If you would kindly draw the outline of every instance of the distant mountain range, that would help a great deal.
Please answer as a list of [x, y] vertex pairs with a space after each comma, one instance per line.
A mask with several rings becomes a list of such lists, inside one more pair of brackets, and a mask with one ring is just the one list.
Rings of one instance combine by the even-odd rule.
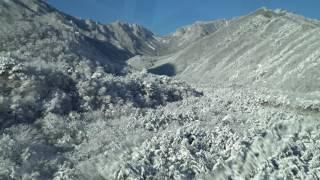
[[[140, 70], [144, 68], [154, 73], [178, 77], [189, 82], [223, 84], [256, 85], [300, 92], [308, 92], [317, 91], [320, 86], [318, 79], [319, 57], [319, 33], [320, 21], [308, 19], [283, 10], [271, 10], [264, 8], [258, 10], [248, 15], [227, 20], [220, 20], [208, 22], [199, 22], [179, 29], [175, 32], [163, 37], [159, 37], [140, 25], [117, 22], [105, 25], [89, 20], [83, 20], [69, 16], [53, 8], [42, 2], [32, 0], [22, 1], [1, 1], [3, 23], [0, 28], [2, 49], [10, 49], [11, 53], [14, 49], [20, 49], [26, 44], [20, 43], [15, 43], [17, 37], [38, 36], [48, 39], [57, 38], [72, 44], [72, 53], [84, 55], [88, 58], [115, 65], [126, 64], [127, 59], [130, 65]], [[88, 55], [89, 48], [92, 55]], [[16, 39], [11, 41], [12, 37]]]

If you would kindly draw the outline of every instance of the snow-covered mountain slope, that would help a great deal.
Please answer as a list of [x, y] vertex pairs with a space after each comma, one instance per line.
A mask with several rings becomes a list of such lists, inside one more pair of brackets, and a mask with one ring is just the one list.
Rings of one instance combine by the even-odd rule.
[[[305, 93], [285, 92], [277, 88], [244, 86], [219, 86], [218, 82], [230, 83], [229, 77], [221, 78], [223, 71], [218, 71], [218, 67], [224, 68], [226, 76], [233, 75], [227, 67], [232, 64], [232, 57], [238, 58], [239, 68], [255, 67], [257, 63], [254, 59], [264, 58], [263, 44], [274, 42], [270, 38], [277, 39], [275, 43], [282, 53], [271, 62], [284, 62], [283, 58], [306, 56], [302, 46], [311, 54], [318, 43], [312, 33], [317, 33], [318, 22], [280, 11], [276, 12], [262, 10], [250, 15], [221, 23], [216, 22], [202, 23], [191, 26], [166, 37], [156, 37], [149, 31], [138, 25], [117, 22], [105, 25], [92, 21], [75, 18], [58, 11], [41, 0], [1, 0], [0, 8], [0, 179], [19, 180], [23, 179], [44, 180], [51, 179], [55, 180], [168, 179], [319, 179], [320, 175], [319, 165], [320, 127], [319, 122], [320, 100], [318, 93]], [[204, 87], [183, 83], [178, 78], [193, 80], [200, 79], [201, 72], [193, 69], [193, 53], [208, 69], [199, 66], [199, 70], [205, 70], [204, 78], [212, 77]], [[156, 76], [145, 71], [139, 72], [129, 66], [134, 61], [139, 69], [164, 64], [163, 69], [157, 70], [178, 77]], [[317, 62], [315, 54], [306, 61], [295, 61], [304, 62], [299, 69], [303, 72]], [[243, 62], [246, 47], [244, 43], [248, 43], [248, 52], [252, 59]], [[219, 61], [211, 57], [212, 53], [221, 56], [224, 63], [216, 67]], [[286, 37], [294, 34], [299, 35], [304, 34], [296, 40]], [[247, 77], [238, 83], [244, 84], [252, 81]], [[314, 85], [309, 81], [301, 86], [309, 85], [311, 90]], [[260, 34], [267, 37], [266, 42], [262, 44], [263, 39]], [[169, 39], [172, 43], [166, 44], [162, 39]], [[226, 35], [226, 29], [236, 34]], [[193, 76], [188, 77], [187, 67]], [[253, 51], [259, 56], [253, 59]], [[260, 26], [271, 30], [261, 30]], [[213, 77], [212, 73], [221, 73]], [[168, 60], [173, 64], [165, 64]], [[178, 46], [172, 51], [167, 50]], [[296, 24], [302, 25], [298, 29]], [[290, 21], [293, 25], [287, 26]]]
[[179, 50], [200, 39], [213, 33], [227, 24], [227, 20], [218, 20], [214, 21], [210, 21], [204, 22], [198, 21], [200, 22], [195, 22], [194, 24], [179, 28], [175, 32], [164, 37], [163, 37], [161, 42], [165, 44], [162, 46], [167, 48], [169, 52], [173, 52]]
[[214, 33], [207, 36], [199, 41], [192, 43], [187, 47], [171, 55], [158, 58], [151, 72], [162, 73], [161, 71], [167, 67], [172, 69], [178, 77], [190, 82], [195, 82], [221, 84], [231, 83], [231, 84], [264, 86], [272, 88], [301, 92], [310, 92], [319, 91], [320, 86], [319, 79], [320, 75], [318, 70], [320, 66], [320, 21], [307, 19], [291, 13], [279, 10], [274, 11], [263, 8], [251, 14], [241, 17], [226, 21], [227, 25], [223, 26]]
[[[156, 50], [155, 48], [156, 53], [152, 55], [138, 55], [128, 60], [128, 64], [138, 70], [148, 69], [157, 65], [160, 59], [165, 59], [168, 57], [174, 56], [174, 54], [185, 48], [191, 44], [193, 44], [197, 41], [200, 41], [207, 36], [214, 33], [219, 29], [223, 27], [229, 23], [225, 20], [215, 20], [217, 21], [199, 22], [201, 21], [195, 23], [178, 29], [174, 32], [166, 36], [159, 36], [155, 37], [157, 40], [156, 45], [157, 43]], [[168, 70], [166, 70], [166, 73], [162, 73], [170, 76], [175, 74]], [[166, 69], [165, 67], [160, 69]]]
[[[123, 64], [124, 61], [133, 56], [138, 54], [153, 55], [157, 46], [157, 40], [151, 32], [141, 26], [134, 24], [120, 23], [118, 22], [106, 25], [101, 24], [90, 20], [83, 20], [69, 16], [47, 5], [45, 2], [36, 0], [28, 0], [24, 1], [18, 0], [0, 1], [1, 27], [0, 26], [1, 37], [1, 51], [8, 50], [12, 53], [18, 49], [22, 55], [26, 49], [41, 48], [42, 44], [51, 42], [56, 43], [56, 47], [52, 47], [57, 54], [63, 55], [62, 51], [67, 51], [72, 54], [89, 57], [94, 57], [94, 61], [98, 61], [105, 64]], [[63, 46], [67, 46], [68, 49], [60, 50]], [[91, 51], [91, 55], [84, 54]], [[34, 42], [28, 43], [32, 38]]]
[[[76, 144], [93, 143], [85, 140], [88, 132], [96, 133], [88, 126], [99, 119], [108, 123], [98, 125], [105, 128], [114, 123], [115, 127], [122, 117], [130, 117], [134, 114], [141, 116], [146, 112], [176, 101], [180, 101], [188, 97], [199, 97], [203, 94], [186, 84], [171, 79], [138, 72], [130, 72], [125, 62], [132, 55], [142, 53], [149, 54], [151, 50], [144, 47], [140, 44], [136, 46], [133, 42], [140, 38], [145, 43], [148, 38], [152, 38], [152, 34], [140, 26], [118, 23], [107, 25], [102, 25], [92, 21], [78, 19], [60, 12], [39, 0], [8, 0], [0, 2], [0, 128], [0, 179], [87, 179], [85, 174], [91, 172], [83, 170], [85, 173], [63, 173], [69, 168], [81, 170], [83, 156], [88, 149], [84, 144], [84, 148], [80, 148], [83, 153], [75, 153]], [[128, 132], [115, 128], [109, 135], [115, 132]], [[124, 128], [130, 122], [123, 122], [120, 128]], [[95, 173], [91, 177], [99, 177], [99, 174]], [[103, 139], [112, 140], [108, 136]], [[122, 134], [123, 139], [128, 135]], [[71, 121], [76, 123], [71, 125]]]
[[[104, 106], [96, 95], [100, 94], [102, 99], [108, 95], [108, 103], [115, 104], [129, 103], [133, 106], [153, 108], [159, 105], [163, 105], [169, 102], [181, 100], [184, 93], [193, 92], [192, 88], [183, 84], [168, 88], [171, 81], [164, 77], [155, 77], [149, 74], [134, 72], [127, 66], [125, 60], [142, 49], [137, 48], [128, 42], [138, 37], [146, 41], [154, 35], [139, 25], [132, 25], [117, 22], [109, 25], [101, 25], [89, 20], [80, 20], [60, 12], [49, 6], [43, 1], [32, 0], [22, 1], [16, 0], [14, 1], [1, 1], [0, 5], [1, 13], [0, 39], [1, 43], [0, 52], [0, 100], [0, 128], [9, 127], [16, 123], [32, 123], [52, 111], [59, 114], [65, 114], [71, 111], [89, 111]], [[49, 108], [51, 101], [59, 107]], [[160, 97], [164, 92], [168, 93], [166, 97]], [[97, 26], [104, 30], [96, 31]], [[166, 89], [159, 90], [160, 85]], [[56, 108], [61, 110], [52, 110]]]

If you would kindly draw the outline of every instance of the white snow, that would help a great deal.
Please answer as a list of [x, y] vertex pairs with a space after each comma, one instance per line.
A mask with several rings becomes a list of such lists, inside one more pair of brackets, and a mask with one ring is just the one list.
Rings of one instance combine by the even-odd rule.
[[[278, 14], [266, 9], [229, 21], [200, 22], [183, 29], [174, 35], [161, 38], [144, 39], [138, 34], [151, 33], [139, 25], [131, 25], [127, 23], [116, 23], [104, 25], [90, 21], [74, 23], [74, 32], [66, 28], [72, 18], [45, 6], [45, 1], [26, 0], [20, 2], [40, 12], [31, 11], [15, 1], [4, 5], [0, 0], [0, 7], [8, 17], [1, 17], [0, 40], [0, 179], [120, 179], [318, 179], [320, 175], [319, 167], [320, 106], [319, 61], [320, 33], [317, 22], [284, 13]], [[169, 67], [178, 76], [170, 77], [150, 74], [146, 68]], [[133, 39], [138, 40], [147, 50], [135, 46]], [[152, 51], [156, 51], [159, 46], [159, 55], [155, 57]], [[136, 65], [140, 67], [135, 69], [127, 65]], [[78, 25], [86, 22], [87, 28]]]
[[149, 43], [146, 43], [147, 46], [153, 50], [156, 50], [156, 48]]

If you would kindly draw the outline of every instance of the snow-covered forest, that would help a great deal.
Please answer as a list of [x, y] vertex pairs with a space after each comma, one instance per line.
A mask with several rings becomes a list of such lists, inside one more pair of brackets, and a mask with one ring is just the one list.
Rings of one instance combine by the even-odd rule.
[[41, 0], [2, 0], [0, 6], [0, 179], [44, 180], [49, 179], [60, 180], [161, 179], [320, 179], [320, 112], [319, 54], [320, 22], [302, 17], [283, 10], [260, 9], [248, 15], [228, 20], [201, 22], [179, 29], [174, 33], [164, 37], [158, 37], [140, 25], [117, 22], [105, 25], [89, 20], [78, 19], [57, 10]]

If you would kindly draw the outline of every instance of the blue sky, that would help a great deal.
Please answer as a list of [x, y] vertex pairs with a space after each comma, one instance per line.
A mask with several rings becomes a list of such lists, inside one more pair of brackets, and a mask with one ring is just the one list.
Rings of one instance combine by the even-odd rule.
[[198, 20], [203, 20], [201, 21], [225, 18], [229, 18], [246, 14], [255, 10], [263, 6], [274, 9], [279, 8], [285, 9], [308, 17], [320, 19], [320, 0], [48, 0], [48, 2], [57, 8], [71, 15], [83, 18], [89, 18], [104, 23], [109, 23], [118, 20], [133, 23], [137, 23], [143, 25], [157, 34], [162, 35], [175, 31], [175, 29], [184, 25], [191, 24]]

